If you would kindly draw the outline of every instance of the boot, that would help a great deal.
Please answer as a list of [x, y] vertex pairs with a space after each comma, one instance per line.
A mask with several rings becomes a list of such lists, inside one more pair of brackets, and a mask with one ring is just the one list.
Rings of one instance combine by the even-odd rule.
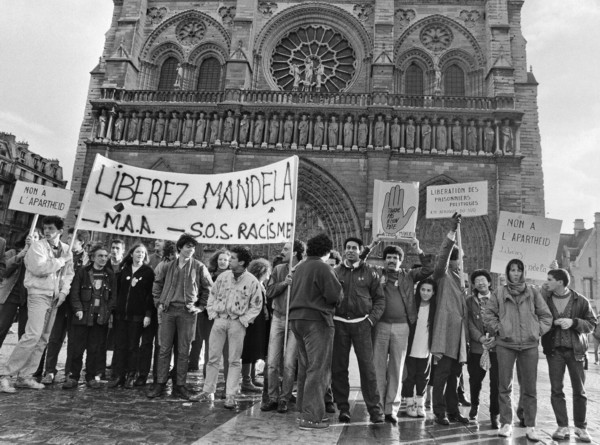
[[414, 398], [410, 398], [407, 402], [407, 415], [410, 417], [417, 417], [417, 410], [416, 401]]
[[242, 381], [241, 390], [244, 392], [258, 393], [262, 392], [262, 388], [257, 387], [253, 384], [251, 374], [251, 370], [252, 364], [242, 364]]
[[424, 405], [424, 399], [421, 395], [421, 397], [416, 397], [415, 401], [417, 418], [418, 417], [422, 418], [426, 417], [426, 415]]

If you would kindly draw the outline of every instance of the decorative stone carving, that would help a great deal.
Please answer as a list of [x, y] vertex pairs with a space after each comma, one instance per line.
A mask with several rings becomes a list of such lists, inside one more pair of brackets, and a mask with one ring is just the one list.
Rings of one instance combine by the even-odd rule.
[[160, 23], [164, 18], [167, 15], [168, 11], [166, 7], [152, 7], [147, 10], [147, 20], [148, 24], [154, 25]]
[[401, 133], [401, 126], [400, 126], [398, 117], [394, 117], [391, 127], [390, 136], [391, 134], [391, 148], [393, 149], [397, 149], [400, 147]]
[[316, 120], [314, 124], [313, 145], [315, 147], [319, 147], [323, 145], [323, 143], [324, 123], [322, 122], [322, 118], [320, 115], [316, 115]]
[[163, 139], [164, 134], [165, 130], [166, 121], [164, 117], [164, 113], [163, 112], [159, 112], [159, 116], [156, 122], [153, 141], [155, 142], [159, 142], [160, 143]]
[[223, 23], [228, 25], [232, 23], [236, 13], [236, 6], [231, 6], [229, 7], [225, 6], [221, 6], [218, 10], [218, 12], [222, 19]]
[[183, 130], [182, 143], [188, 143], [192, 141], [192, 136], [194, 124], [193, 118], [192, 118], [190, 113], [188, 112], [187, 111], [184, 123]]
[[447, 129], [445, 123], [445, 119], [441, 118], [438, 125], [436, 133], [436, 150], [445, 152], [447, 148]]
[[179, 122], [178, 114], [175, 112], [173, 112], [172, 115], [168, 128], [168, 142], [174, 142], [178, 140], [178, 136]]
[[271, 146], [277, 144], [280, 125], [280, 122], [277, 114], [274, 114], [271, 118], [271, 120], [269, 130], [269, 137], [268, 142]]
[[329, 147], [333, 148], [337, 146], [338, 144], [338, 137], [339, 125], [335, 116], [331, 116], [331, 121], [328, 126], [328, 143]]
[[473, 152], [477, 151], [477, 129], [473, 120], [471, 120], [468, 127], [467, 128], [467, 150], [471, 152]]
[[406, 127], [406, 149], [410, 150], [414, 150], [415, 136], [416, 128], [413, 123], [413, 119], [408, 119], [408, 123]]
[[145, 117], [142, 124], [142, 130], [140, 138], [142, 141], [146, 142], [151, 140], [151, 134], [152, 120], [151, 113], [146, 111], [145, 116]]
[[205, 114], [201, 112], [197, 121], [196, 126], [196, 130], [195, 141], [196, 143], [200, 143], [204, 142], [204, 137], [207, 121], [206, 123]]
[[484, 142], [485, 152], [488, 153], [492, 153], [494, 150], [494, 142], [495, 132], [493, 127], [492, 129], [491, 123], [490, 121], [486, 121], [486, 126], [484, 130]]
[[481, 17], [481, 14], [476, 10], [472, 10], [470, 11], [466, 10], [462, 10], [459, 15], [459, 18], [465, 22], [465, 26], [472, 27], [475, 23], [479, 21]]
[[137, 112], [133, 111], [129, 122], [128, 129], [127, 137], [127, 141], [133, 141], [137, 140], [138, 129], [139, 125], [139, 119], [137, 116]]
[[353, 137], [354, 127], [351, 116], [347, 116], [346, 118], [346, 122], [344, 124], [344, 128], [343, 132], [344, 138], [343, 143], [344, 147], [351, 147], [353, 143]]
[[505, 154], [512, 153], [513, 145], [513, 135], [509, 120], [504, 120], [504, 124], [501, 128], [502, 140], [502, 150]]
[[373, 8], [371, 4], [365, 3], [361, 3], [363, 4], [356, 4], [353, 9], [356, 15], [360, 21], [364, 21], [368, 20], [368, 19], [373, 12]]
[[213, 113], [213, 117], [210, 123], [210, 141], [211, 145], [216, 143], [218, 139], [219, 121], [219, 117], [217, 113]]
[[233, 134], [235, 122], [232, 111], [227, 111], [227, 116], [224, 121], [223, 128], [223, 135], [222, 140], [225, 142], [231, 142], [233, 139]]
[[408, 25], [411, 21], [415, 19], [416, 15], [416, 11], [412, 9], [397, 9], [395, 12], [395, 17], [400, 27], [404, 27]]
[[107, 114], [106, 110], [102, 110], [99, 119], [97, 137], [101, 139], [104, 139], [106, 135], [107, 125]]
[[119, 112], [114, 127], [114, 140], [117, 141], [121, 141], [123, 136], [123, 132], [125, 121], [123, 112]]
[[196, 45], [203, 39], [206, 32], [206, 26], [201, 20], [197, 19], [183, 20], [176, 28], [176, 36], [179, 41], [184, 45], [189, 46]]
[[262, 142], [263, 135], [265, 122], [264, 123], [263, 117], [262, 115], [258, 115], [254, 124], [254, 144], [258, 145], [259, 147]]
[[294, 124], [292, 115], [288, 115], [284, 124], [284, 133], [283, 140], [284, 146], [289, 147], [292, 143]]
[[308, 142], [308, 134], [309, 124], [307, 119], [307, 115], [303, 114], [301, 120], [298, 125], [299, 135], [299, 145], [301, 146], [305, 146]]
[[367, 147], [368, 129], [368, 124], [366, 119], [363, 115], [360, 119], [360, 121], [358, 129], [358, 139], [357, 144], [360, 148], [364, 148]]
[[449, 27], [439, 23], [433, 23], [421, 29], [420, 37], [421, 43], [428, 49], [433, 52], [440, 52], [446, 49], [451, 45], [453, 38], [453, 34]]
[[431, 135], [432, 131], [431, 127], [429, 123], [429, 119], [425, 118], [422, 125], [421, 126], [421, 135], [422, 139], [421, 148], [424, 150], [430, 150], [431, 148]]
[[461, 151], [462, 149], [462, 128], [459, 121], [457, 120], [456, 120], [454, 125], [451, 130], [453, 146], [454, 151]]
[[273, 14], [277, 8], [277, 4], [275, 2], [261, 1], [258, 5], [258, 11], [265, 16], [269, 17], [273, 15]]
[[248, 141], [248, 134], [250, 126], [250, 121], [248, 118], [248, 114], [246, 113], [245, 112], [240, 122], [239, 131], [239, 140], [240, 144], [246, 144]]
[[376, 122], [374, 126], [374, 143], [375, 147], [384, 147], [385, 123], [383, 120], [383, 116], [379, 115]]
[[354, 50], [345, 36], [340, 32], [324, 25], [303, 25], [285, 34], [274, 49], [270, 64], [271, 72], [274, 80], [282, 90], [291, 91], [302, 83], [304, 91], [314, 91], [337, 92], [345, 90], [349, 85], [354, 76], [356, 70], [357, 58]]

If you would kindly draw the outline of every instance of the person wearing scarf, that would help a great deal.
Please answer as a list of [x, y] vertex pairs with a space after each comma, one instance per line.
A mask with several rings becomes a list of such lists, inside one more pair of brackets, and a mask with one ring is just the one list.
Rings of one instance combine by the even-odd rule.
[[532, 441], [539, 441], [540, 437], [535, 429], [537, 406], [536, 386], [537, 382], [538, 348], [540, 338], [549, 330], [552, 324], [552, 314], [538, 289], [525, 283], [525, 266], [520, 259], [511, 259], [506, 268], [507, 284], [494, 292], [484, 310], [484, 323], [488, 332], [493, 333], [497, 343], [496, 350], [498, 365], [500, 418], [501, 426], [498, 435], [502, 437], [510, 437], [512, 433], [512, 390], [513, 370], [516, 363], [519, 378], [521, 409], [522, 407], [527, 438]]

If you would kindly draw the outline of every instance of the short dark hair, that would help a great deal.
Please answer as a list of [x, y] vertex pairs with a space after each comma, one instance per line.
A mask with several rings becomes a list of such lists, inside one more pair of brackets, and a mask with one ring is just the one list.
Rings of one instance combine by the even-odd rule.
[[487, 270], [483, 269], [478, 269], [471, 273], [470, 280], [472, 284], [475, 284], [475, 279], [481, 276], [485, 277], [490, 284], [492, 283], [492, 278], [490, 274]]
[[293, 250], [296, 254], [296, 260], [301, 261], [306, 251], [306, 244], [302, 241], [298, 240], [294, 240], [293, 246]]
[[356, 237], [347, 237], [343, 245], [345, 250], [349, 242], [354, 242], [358, 244], [359, 248], [362, 248], [364, 245], [363, 241], [360, 238]]
[[307, 256], [313, 256], [322, 257], [329, 253], [333, 247], [333, 242], [326, 234], [322, 233], [312, 238], [307, 241]]
[[104, 250], [108, 252], [104, 244], [99, 243], [92, 246], [89, 251], [89, 256], [90, 258], [94, 258], [96, 252], [100, 250]]
[[53, 225], [55, 226], [57, 230], [62, 230], [64, 227], [64, 220], [61, 218], [57, 216], [53, 215], [43, 217], [42, 225]]
[[341, 254], [337, 251], [335, 250], [331, 250], [330, 253], [329, 259], [334, 259], [336, 264], [337, 265], [338, 265], [342, 262], [342, 258]]
[[[197, 247], [198, 243], [195, 238], [191, 235], [186, 233], [183, 233], [178, 240], [176, 244], [177, 252], [181, 252], [179, 251], [187, 244], [193, 244], [194, 247]], [[161, 241], [163, 240], [159, 240], [157, 241]]]
[[230, 251], [233, 255], [234, 252], [237, 256], [238, 261], [244, 262], [244, 268], [246, 268], [247, 269], [249, 265], [252, 260], [252, 254], [249, 248], [242, 246], [234, 246], [234, 247], [230, 249]]
[[383, 259], [385, 260], [388, 254], [389, 255], [398, 255], [401, 262], [403, 260], [404, 256], [404, 252], [402, 248], [396, 245], [389, 245], [384, 248], [383, 253]]
[[76, 233], [74, 228], [69, 228], [68, 230], [68, 234], [71, 235], [75, 234], [76, 239], [80, 241], [83, 245], [86, 245], [89, 241], [91, 237], [89, 232], [85, 230], [78, 230]]
[[450, 260], [455, 261], [459, 259], [459, 252], [460, 254], [459, 248], [455, 245], [454, 245], [451, 252], [450, 256]]
[[113, 239], [110, 244], [112, 246], [114, 244], [120, 244], [124, 246], [125, 246], [125, 242], [121, 239]]
[[553, 269], [548, 271], [548, 275], [553, 277], [556, 281], [562, 281], [563, 285], [565, 287], [569, 285], [570, 281], [569, 273], [564, 269]]
[[268, 260], [262, 258], [258, 258], [251, 261], [248, 266], [246, 270], [258, 279], [256, 280], [261, 280], [265, 275], [269, 274], [271, 270], [271, 266]]
[[174, 242], [172, 241], [167, 241], [164, 243], [163, 250], [163, 258], [167, 258], [172, 254], [176, 253], [176, 247]]

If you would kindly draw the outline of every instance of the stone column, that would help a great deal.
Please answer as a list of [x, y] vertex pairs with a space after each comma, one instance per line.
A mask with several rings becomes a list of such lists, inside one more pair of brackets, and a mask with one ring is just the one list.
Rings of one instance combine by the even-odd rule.
[[495, 144], [496, 150], [494, 154], [498, 155], [502, 154], [501, 150], [500, 149], [500, 125], [499, 127], [500, 122], [496, 120], [494, 121], [495, 129]]
[[369, 125], [369, 129], [368, 142], [367, 149], [373, 149], [373, 140], [374, 122], [374, 118], [376, 118], [372, 115], [368, 115]]
[[293, 132], [292, 136], [291, 149], [297, 149], [299, 144], [298, 137], [298, 130], [299, 116], [296, 114], [293, 119], [294, 123]]
[[483, 141], [484, 133], [483, 135], [484, 127], [485, 123], [481, 120], [477, 120], [477, 131], [478, 137], [477, 146], [478, 154], [480, 155], [485, 154], [483, 146]]
[[521, 126], [522, 122], [520, 121], [516, 121], [515, 123], [516, 127], [514, 135], [514, 154], [516, 155], [520, 155], [521, 153]]
[[236, 112], [235, 116], [234, 131], [233, 137], [233, 141], [231, 143], [232, 146], [237, 146], [238, 144], [239, 130], [240, 114]]
[[307, 142], [306, 149], [313, 149], [313, 116], [310, 116], [308, 117], [309, 125], [308, 139]]
[[390, 115], [386, 115], [385, 119], [385, 123], [384, 144], [384, 149], [386, 150], [390, 150], [391, 143], [390, 140], [390, 125], [391, 117]]

